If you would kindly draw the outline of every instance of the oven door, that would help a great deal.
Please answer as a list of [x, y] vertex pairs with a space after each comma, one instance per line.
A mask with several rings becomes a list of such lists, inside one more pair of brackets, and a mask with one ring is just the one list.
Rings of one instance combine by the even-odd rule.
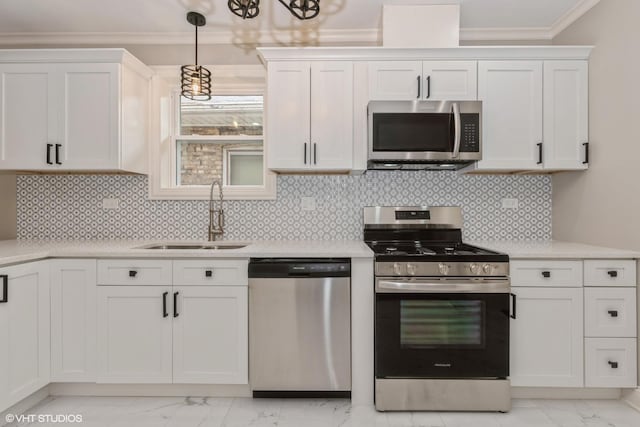
[[410, 102], [389, 101], [385, 102], [373, 102], [369, 104], [369, 150], [368, 157], [370, 161], [396, 160], [401, 162], [440, 161], [465, 161], [481, 159], [480, 145], [481, 103], [477, 101], [440, 101]]
[[[465, 279], [403, 280], [396, 278], [377, 278], [376, 283], [375, 343], [375, 378], [506, 378], [509, 374], [509, 332], [510, 300], [508, 279], [500, 280]], [[483, 282], [483, 292], [478, 294], [478, 280]]]

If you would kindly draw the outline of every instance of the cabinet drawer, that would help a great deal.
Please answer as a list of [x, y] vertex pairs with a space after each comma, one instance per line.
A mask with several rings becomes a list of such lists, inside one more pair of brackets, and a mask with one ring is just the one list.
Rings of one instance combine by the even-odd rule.
[[510, 271], [512, 286], [516, 287], [523, 286], [539, 286], [543, 287], [547, 286], [578, 287], [582, 287], [582, 261], [525, 260], [515, 261], [511, 261]]
[[172, 284], [172, 262], [168, 260], [150, 260], [128, 259], [121, 259], [117, 260], [98, 260], [98, 285], [143, 285], [166, 286]]
[[636, 288], [585, 288], [585, 336], [592, 337], [636, 337]]
[[586, 338], [585, 343], [585, 387], [596, 387], [635, 388], [637, 384], [637, 340], [634, 338]]
[[584, 260], [584, 286], [636, 286], [636, 260]]
[[173, 283], [177, 286], [220, 285], [248, 286], [248, 260], [218, 260], [182, 260], [174, 261], [173, 268]]

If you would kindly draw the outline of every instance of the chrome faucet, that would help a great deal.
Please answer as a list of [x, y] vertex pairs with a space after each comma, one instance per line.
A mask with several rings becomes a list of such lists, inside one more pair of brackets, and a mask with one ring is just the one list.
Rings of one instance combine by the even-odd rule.
[[[209, 216], [208, 239], [210, 241], [215, 241], [218, 235], [221, 238], [224, 233], [224, 221], [223, 198], [222, 186], [218, 180], [213, 180], [210, 188], [209, 209]], [[219, 209], [214, 209], [213, 192], [216, 185], [219, 187]]]

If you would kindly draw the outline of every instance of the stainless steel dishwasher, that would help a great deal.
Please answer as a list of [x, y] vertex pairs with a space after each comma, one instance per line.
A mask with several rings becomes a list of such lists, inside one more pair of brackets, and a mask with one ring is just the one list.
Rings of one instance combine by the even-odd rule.
[[350, 282], [351, 268], [349, 259], [267, 259], [251, 259], [249, 266], [250, 317], [249, 321], [250, 349], [250, 382], [254, 397], [349, 396], [351, 387], [350, 330]]

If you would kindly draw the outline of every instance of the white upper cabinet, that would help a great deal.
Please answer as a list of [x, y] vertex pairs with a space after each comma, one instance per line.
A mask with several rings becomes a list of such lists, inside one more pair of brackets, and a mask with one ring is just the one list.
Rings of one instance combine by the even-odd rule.
[[586, 169], [588, 164], [588, 61], [544, 61], [544, 169], [553, 170], [573, 170]]
[[376, 61], [369, 63], [369, 100], [477, 100], [477, 61]]
[[266, 126], [267, 150], [267, 168], [277, 171], [349, 171], [352, 167], [353, 137], [353, 66], [351, 62], [344, 61], [278, 62], [268, 63]]
[[369, 100], [412, 100], [421, 99], [422, 91], [422, 61], [373, 61], [369, 63]]
[[44, 51], [34, 50], [0, 51], [0, 170], [91, 171], [120, 171], [146, 173], [146, 144], [148, 120], [147, 112], [150, 70], [122, 49], [79, 51]]
[[542, 93], [543, 77], [541, 61], [481, 61], [478, 65], [478, 97], [483, 103], [482, 160], [477, 163], [477, 169], [501, 171], [512, 170], [533, 170], [542, 168], [543, 136], [543, 98]]

